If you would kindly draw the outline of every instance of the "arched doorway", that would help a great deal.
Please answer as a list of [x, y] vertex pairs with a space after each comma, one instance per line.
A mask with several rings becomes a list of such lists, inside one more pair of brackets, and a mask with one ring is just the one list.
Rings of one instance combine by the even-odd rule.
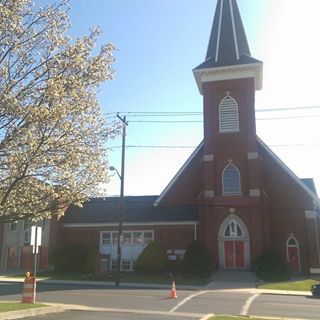
[[227, 269], [241, 269], [239, 270], [249, 269], [250, 263], [250, 250], [249, 235], [247, 229], [245, 225], [240, 218], [233, 214], [225, 219], [221, 225], [219, 231], [219, 262], [220, 268]]
[[299, 244], [297, 240], [292, 236], [291, 235], [287, 241], [287, 259], [290, 265], [292, 272], [299, 272], [301, 271], [300, 262], [300, 255]]

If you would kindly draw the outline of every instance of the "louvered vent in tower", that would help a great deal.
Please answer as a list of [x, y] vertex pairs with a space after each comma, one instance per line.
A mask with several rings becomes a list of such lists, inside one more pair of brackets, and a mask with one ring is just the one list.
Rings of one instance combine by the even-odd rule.
[[224, 98], [220, 104], [219, 111], [219, 131], [222, 132], [238, 132], [239, 130], [239, 122], [238, 109], [238, 105], [236, 101], [232, 97], [228, 96]]

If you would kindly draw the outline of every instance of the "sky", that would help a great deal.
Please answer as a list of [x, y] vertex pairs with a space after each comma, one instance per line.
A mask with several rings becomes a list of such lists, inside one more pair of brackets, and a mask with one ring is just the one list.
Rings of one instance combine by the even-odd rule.
[[[101, 87], [99, 99], [103, 112], [109, 121], [114, 120], [117, 112], [122, 116], [127, 116], [128, 123], [126, 139], [125, 180], [124, 195], [159, 195], [203, 138], [202, 116], [202, 99], [193, 76], [192, 69], [204, 61], [217, 0], [71, 0], [70, 15], [72, 26], [69, 33], [74, 38], [85, 35], [92, 26], [100, 26], [103, 32], [98, 44], [112, 42], [116, 47], [114, 68], [116, 72], [115, 79]], [[299, 178], [313, 177], [320, 194], [320, 135], [319, 131], [320, 109], [319, 79], [320, 73], [320, 21], [318, 14], [320, 7], [320, 0], [237, 0], [247, 36], [252, 56], [264, 62], [263, 89], [256, 93], [257, 134]], [[121, 169], [121, 137], [109, 142], [109, 165]], [[105, 189], [106, 195], [118, 195], [120, 190], [120, 180], [113, 172]]]

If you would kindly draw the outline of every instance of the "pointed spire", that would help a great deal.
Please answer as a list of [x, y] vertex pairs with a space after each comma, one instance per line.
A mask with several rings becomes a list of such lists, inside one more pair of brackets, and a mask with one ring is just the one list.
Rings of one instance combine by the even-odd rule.
[[259, 61], [251, 57], [251, 55], [244, 28], [242, 22], [239, 9], [236, 0], [218, 0], [208, 46], [205, 62], [195, 69], [215, 68], [213, 67], [229, 66], [241, 64], [256, 63]]
[[202, 95], [202, 84], [205, 82], [253, 77], [255, 81], [255, 89], [260, 91], [262, 87], [263, 67], [262, 62], [252, 57], [250, 51], [245, 32], [236, 0], [217, 0], [217, 4], [215, 13], [210, 37], [205, 61], [193, 70], [194, 75], [200, 92]]

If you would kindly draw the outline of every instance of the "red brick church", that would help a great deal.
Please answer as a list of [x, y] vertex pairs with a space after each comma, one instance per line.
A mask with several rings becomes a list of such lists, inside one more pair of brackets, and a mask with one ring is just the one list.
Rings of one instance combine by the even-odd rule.
[[[203, 96], [204, 136], [203, 140], [168, 185], [159, 196], [125, 197], [123, 221], [121, 270], [132, 270], [134, 261], [149, 241], [155, 241], [166, 248], [170, 260], [182, 259], [186, 248], [195, 239], [200, 239], [205, 245], [219, 269], [250, 270], [256, 259], [266, 250], [271, 248], [289, 262], [293, 272], [320, 273], [319, 202], [312, 179], [299, 179], [270, 149], [256, 134], [255, 113], [255, 91], [262, 89], [262, 62], [252, 57], [246, 37], [236, 0], [218, 0], [205, 61], [193, 70], [199, 90]], [[118, 215], [119, 198], [103, 198], [89, 200], [82, 208], [71, 207], [57, 224], [51, 223], [49, 249], [60, 241], [69, 242], [82, 241], [98, 249], [102, 268], [108, 270], [114, 268], [116, 259]], [[3, 249], [2, 258], [6, 255]]]

